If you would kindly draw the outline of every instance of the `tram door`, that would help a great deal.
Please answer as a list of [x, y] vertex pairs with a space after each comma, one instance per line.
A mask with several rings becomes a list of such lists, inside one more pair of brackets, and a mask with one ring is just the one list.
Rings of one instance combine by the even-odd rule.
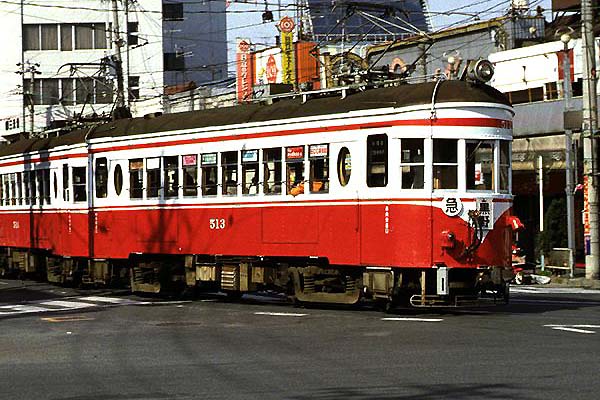
[[358, 264], [360, 259], [360, 216], [359, 189], [364, 185], [363, 160], [364, 145], [359, 141], [345, 141], [343, 142], [335, 142], [330, 144], [329, 171], [330, 194], [334, 194], [337, 204], [331, 207], [331, 212], [321, 213], [322, 227], [330, 227], [321, 230], [322, 234], [326, 234], [327, 245], [324, 241], [325, 237], [322, 236], [320, 242], [336, 253], [336, 259], [345, 264]]

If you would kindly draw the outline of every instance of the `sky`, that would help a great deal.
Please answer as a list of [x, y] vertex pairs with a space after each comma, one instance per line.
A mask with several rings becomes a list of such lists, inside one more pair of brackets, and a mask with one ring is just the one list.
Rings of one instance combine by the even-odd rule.
[[[265, 0], [240, 0], [248, 3], [242, 3], [231, 0], [227, 16], [228, 31], [228, 48], [230, 71], [233, 70], [232, 62], [235, 58], [236, 38], [240, 37], [249, 38], [258, 45], [271, 46], [275, 44], [275, 37], [278, 33], [274, 22], [262, 23], [262, 14], [265, 9]], [[506, 13], [512, 0], [428, 0], [434, 31], [450, 26], [457, 26], [467, 24], [474, 21], [475, 16], [479, 16], [480, 21], [500, 16]], [[267, 7], [274, 13], [275, 22], [279, 20], [278, 4], [281, 4], [281, 16], [289, 15], [294, 18], [294, 9], [289, 6], [295, 2], [291, 0], [267, 0]], [[551, 6], [551, 0], [528, 0], [532, 9], [539, 5], [548, 10], [547, 19], [549, 19]]]

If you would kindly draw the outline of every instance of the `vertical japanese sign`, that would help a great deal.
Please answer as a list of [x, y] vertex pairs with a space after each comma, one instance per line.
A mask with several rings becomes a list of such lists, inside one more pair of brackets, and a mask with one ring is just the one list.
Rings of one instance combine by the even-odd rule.
[[237, 44], [237, 52], [236, 57], [237, 71], [236, 78], [237, 96], [238, 102], [245, 102], [251, 100], [252, 96], [252, 66], [250, 56], [250, 51], [251, 43], [249, 39], [238, 39]]
[[295, 65], [293, 39], [293, 32], [295, 24], [292, 18], [286, 16], [281, 19], [279, 23], [279, 27], [281, 34], [282, 65], [283, 83], [290, 84], [295, 84]]
[[583, 180], [583, 202], [584, 200], [583, 209], [583, 221], [584, 239], [584, 243], [585, 255], [590, 255], [590, 242], [591, 234], [589, 214], [588, 184], [589, 184], [587, 175], [584, 175]]

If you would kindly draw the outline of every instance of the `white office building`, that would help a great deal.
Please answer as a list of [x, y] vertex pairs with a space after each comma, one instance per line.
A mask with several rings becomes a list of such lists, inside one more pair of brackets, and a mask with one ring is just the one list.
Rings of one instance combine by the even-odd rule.
[[121, 55], [125, 105], [136, 115], [162, 111], [162, 98], [166, 88], [174, 86], [192, 87], [207, 82], [227, 78], [226, 0], [78, 0], [15, 0], [0, 3], [0, 36], [2, 40], [3, 55], [0, 59], [0, 137], [10, 137], [20, 133], [32, 131], [31, 118], [33, 114], [33, 131], [38, 132], [49, 127], [59, 127], [78, 119], [109, 115], [113, 112], [118, 88], [117, 48]]

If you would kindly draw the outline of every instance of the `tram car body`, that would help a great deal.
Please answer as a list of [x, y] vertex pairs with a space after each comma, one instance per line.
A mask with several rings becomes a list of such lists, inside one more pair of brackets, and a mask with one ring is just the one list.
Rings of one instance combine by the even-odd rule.
[[3, 272], [44, 272], [49, 281], [103, 284], [126, 278], [134, 291], [157, 292], [171, 288], [205, 288], [239, 295], [252, 290], [279, 288], [298, 301], [354, 303], [364, 297], [384, 300], [385, 304], [407, 303], [418, 306], [471, 304], [489, 293], [506, 300], [511, 260], [511, 234], [508, 220], [512, 207], [510, 160], [513, 110], [503, 95], [489, 86], [461, 81], [440, 81], [428, 83], [396, 86], [311, 98], [307, 96], [260, 104], [120, 120], [46, 139], [23, 140], [0, 149], [0, 241]]

